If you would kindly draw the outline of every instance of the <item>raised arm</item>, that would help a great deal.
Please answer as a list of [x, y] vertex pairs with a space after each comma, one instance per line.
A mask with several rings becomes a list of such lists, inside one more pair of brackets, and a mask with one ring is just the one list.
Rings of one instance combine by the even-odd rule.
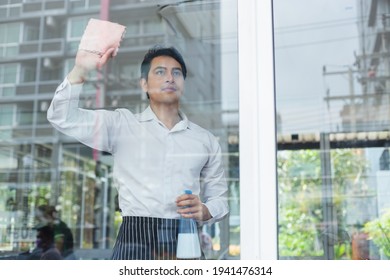
[[67, 135], [75, 138], [82, 143], [95, 149], [112, 152], [112, 140], [115, 133], [115, 126], [118, 122], [116, 118], [120, 115], [112, 111], [100, 110], [88, 110], [79, 108], [79, 96], [81, 92], [83, 83], [86, 79], [90, 71], [100, 68], [105, 65], [116, 49], [111, 49], [102, 56], [92, 53], [80, 50], [77, 53], [75, 65], [63, 82], [58, 87], [56, 91], [47, 113], [48, 121], [59, 131]]
[[73, 68], [67, 76], [68, 79], [71, 84], [77, 84], [85, 82], [90, 72], [94, 70], [99, 70], [108, 62], [110, 58], [116, 55], [116, 49], [112, 48], [105, 53], [101, 56], [99, 54], [90, 52], [83, 50], [79, 50], [76, 55], [75, 64]]

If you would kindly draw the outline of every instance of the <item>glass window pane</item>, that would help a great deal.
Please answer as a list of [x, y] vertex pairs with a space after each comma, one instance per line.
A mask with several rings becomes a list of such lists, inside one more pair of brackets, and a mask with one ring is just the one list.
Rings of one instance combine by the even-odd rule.
[[7, 16], [7, 9], [1, 8], [0, 9], [0, 16], [3, 17]]
[[10, 149], [2, 148], [0, 150], [0, 169], [16, 168], [17, 166], [17, 164], [12, 152], [14, 152]]
[[71, 4], [70, 2], [72, 9], [80, 9], [85, 8], [85, 0], [79, 0], [77, 1], [71, 1]]
[[27, 125], [31, 125], [33, 120], [33, 104], [31, 103], [21, 103], [23, 104], [19, 104], [17, 108], [17, 120], [18, 124], [22, 126]]
[[16, 46], [8, 46], [10, 47], [5, 47], [5, 57], [10, 57], [18, 55], [18, 47]]
[[99, 0], [89, 0], [88, 3], [89, 3], [89, 7], [100, 7], [101, 1]]
[[[109, 259], [122, 222], [122, 215], [127, 215], [122, 187], [118, 190], [114, 159], [112, 151], [101, 152], [71, 136], [59, 132], [47, 121], [47, 111], [55, 90], [73, 68], [80, 39], [90, 18], [100, 18], [101, 0], [69, 1], [69, 9], [64, 13], [63, 6], [57, 8], [50, 4], [50, 15], [25, 11], [27, 17], [10, 16], [11, 7], [5, 3], [7, 12], [0, 26], [0, 56], [8, 59], [0, 61], [0, 140], [7, 150], [7, 155], [0, 158], [7, 161], [0, 164], [0, 246], [6, 253], [0, 252], [1, 257], [38, 259], [38, 255], [30, 254], [20, 256], [19, 252], [35, 252], [36, 231], [34, 226], [40, 222], [41, 216], [55, 211], [57, 216], [67, 227], [67, 236], [72, 235], [74, 247], [57, 242], [67, 247], [62, 252], [64, 258], [89, 259]], [[187, 138], [196, 141], [180, 147], [184, 148], [185, 152], [168, 152], [166, 158], [176, 166], [154, 173], [157, 160], [149, 151], [162, 143], [169, 145], [175, 142], [155, 141], [149, 148], [126, 145], [122, 147], [133, 149], [126, 157], [141, 172], [132, 173], [146, 186], [154, 186], [149, 181], [151, 174], [168, 178], [170, 171], [180, 175], [179, 180], [163, 179], [154, 182], [167, 184], [171, 218], [180, 218], [175, 209], [175, 199], [187, 187], [193, 187], [207, 204], [214, 199], [208, 197], [208, 190], [222, 184], [233, 195], [227, 200], [233, 214], [215, 223], [202, 226], [200, 234], [205, 257], [209, 259], [240, 259], [239, 156], [238, 124], [237, 43], [236, 0], [174, 2], [158, 1], [152, 5], [147, 1], [111, 1], [108, 14], [111, 21], [125, 25], [127, 29], [117, 55], [100, 71], [91, 71], [85, 81], [78, 105], [82, 112], [99, 112], [106, 109], [108, 115], [120, 108], [133, 115], [140, 114], [148, 107], [149, 101], [140, 84], [140, 64], [147, 50], [156, 44], [176, 47], [183, 56], [188, 69], [180, 108], [197, 129], [205, 128], [209, 137]], [[45, 0], [34, 0], [26, 6], [42, 8], [47, 4]], [[151, 140], [142, 132], [137, 143], [141, 146]], [[175, 133], [167, 125], [157, 127], [176, 137], [180, 133]], [[217, 184], [211, 174], [223, 169]], [[165, 218], [169, 215], [153, 207], [152, 211]], [[215, 154], [203, 149], [202, 140], [208, 147], [216, 149]], [[159, 194], [163, 188], [157, 187], [153, 192]], [[180, 126], [187, 121], [182, 114]], [[184, 134], [191, 131], [179, 128]], [[19, 0], [20, 6], [25, 6], [25, 2]], [[119, 142], [126, 141], [121, 135]], [[198, 151], [190, 150], [197, 145]], [[30, 41], [20, 44], [19, 40]], [[125, 187], [134, 188], [132, 183]], [[12, 226], [14, 231], [6, 232]]]
[[155, 20], [145, 20], [144, 23], [144, 32], [147, 33], [159, 33], [163, 31], [163, 26], [161, 21], [157, 20], [153, 19]]
[[5, 27], [8, 25], [4, 24], [0, 24], [0, 44], [4, 43], [6, 38], [5, 36], [7, 28]]
[[122, 24], [126, 26], [126, 31], [125, 36], [127, 37], [130, 35], [139, 35], [141, 31], [140, 29], [140, 25], [141, 25], [139, 20], [125, 19], [124, 20]]
[[22, 82], [34, 82], [36, 78], [36, 72], [34, 68], [27, 67], [23, 69], [23, 77]]
[[10, 96], [14, 96], [15, 94], [15, 87], [2, 87], [1, 90], [2, 94], [0, 95], [4, 97]]
[[19, 7], [12, 7], [11, 9], [10, 7], [9, 14], [11, 17], [15, 17], [20, 16], [21, 10], [21, 8]]
[[9, 24], [7, 30], [7, 35], [5, 39], [5, 42], [8, 43], [17, 43], [19, 42], [20, 30], [20, 24], [16, 23], [14, 24]]
[[14, 123], [14, 105], [0, 105], [0, 126], [12, 126]]
[[88, 21], [88, 19], [86, 18], [72, 18], [70, 22], [70, 32], [69, 37], [72, 38], [81, 38], [82, 35], [84, 31], [84, 29]]
[[39, 30], [36, 26], [35, 28], [30, 26], [25, 26], [25, 36], [24, 40], [27, 41], [35, 41], [39, 39]]
[[[12, 138], [12, 130], [8, 129], [0, 129], [0, 139], [4, 141], [7, 141]], [[11, 248], [8, 250], [12, 250], [12, 246], [8, 247]]]
[[388, 239], [390, 198], [387, 188], [389, 174], [388, 127], [390, 120], [389, 98], [390, 82], [388, 52], [389, 42], [387, 33], [388, 23], [386, 15], [390, 5], [387, 1], [327, 1], [320, 4], [304, 0], [297, 1], [274, 0], [275, 38], [276, 102], [278, 120], [278, 134], [279, 256], [283, 259], [387, 259], [390, 255]]
[[13, 65], [7, 64], [9, 65], [4, 66], [3, 71], [4, 75], [3, 76], [3, 83], [16, 83], [17, 75], [17, 65]]

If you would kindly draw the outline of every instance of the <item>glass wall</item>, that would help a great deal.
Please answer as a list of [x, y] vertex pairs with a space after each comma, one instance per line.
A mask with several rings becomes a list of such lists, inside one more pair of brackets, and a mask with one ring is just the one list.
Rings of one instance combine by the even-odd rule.
[[[208, 259], [240, 258], [239, 168], [238, 127], [237, 40], [236, 1], [142, 1], [134, 0], [108, 1], [19, 1], [0, 4], [1, 19], [0, 26], [0, 258], [23, 258], [35, 247], [37, 216], [41, 205], [53, 206], [57, 212], [58, 218], [68, 225], [73, 236], [76, 257], [80, 259], [106, 259], [110, 257], [121, 220], [116, 189], [112, 177], [113, 160], [111, 155], [91, 149], [53, 129], [46, 119], [46, 113], [55, 90], [73, 66], [76, 51], [88, 19], [108, 13], [110, 20], [125, 25], [127, 30], [117, 57], [110, 62], [102, 73], [93, 73], [85, 83], [79, 106], [89, 109], [125, 107], [136, 113], [143, 111], [149, 103], [138, 84], [140, 63], [145, 52], [155, 44], [174, 45], [183, 53], [188, 69], [185, 94], [182, 100], [182, 109], [191, 121], [209, 130], [217, 137], [222, 149], [223, 160], [229, 191], [230, 216], [217, 224], [202, 227], [204, 251]], [[103, 9], [109, 1], [109, 11]]]
[[278, 151], [277, 156], [278, 184], [278, 253], [280, 259], [388, 259], [390, 255], [390, 198], [389, 194], [390, 163], [389, 159], [390, 91], [389, 60], [390, 2], [383, 0], [292, 1], [284, 0], [274, 0], [275, 67]]

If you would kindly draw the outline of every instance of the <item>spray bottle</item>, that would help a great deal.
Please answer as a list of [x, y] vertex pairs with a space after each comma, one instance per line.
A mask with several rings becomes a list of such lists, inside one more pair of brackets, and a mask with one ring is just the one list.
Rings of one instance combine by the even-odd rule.
[[[181, 217], [179, 223], [179, 230], [178, 235], [177, 250], [176, 257], [179, 259], [193, 259], [200, 258], [201, 254], [199, 239], [198, 234], [197, 225], [195, 220], [191, 218], [185, 218]], [[185, 194], [192, 194], [192, 190], [185, 190]]]

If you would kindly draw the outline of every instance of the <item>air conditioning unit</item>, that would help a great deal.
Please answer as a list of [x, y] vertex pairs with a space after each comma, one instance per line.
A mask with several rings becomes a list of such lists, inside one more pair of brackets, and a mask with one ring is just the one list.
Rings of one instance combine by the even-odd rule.
[[54, 28], [55, 26], [56, 28], [57, 23], [54, 17], [52, 16], [48, 16], [47, 18], [46, 16], [45, 24], [46, 22], [46, 26]]
[[44, 58], [43, 61], [43, 66], [46, 68], [53, 68], [54, 64], [51, 58]]
[[49, 105], [48, 101], [42, 101], [40, 104], [40, 111], [42, 112], [46, 112], [49, 106]]

